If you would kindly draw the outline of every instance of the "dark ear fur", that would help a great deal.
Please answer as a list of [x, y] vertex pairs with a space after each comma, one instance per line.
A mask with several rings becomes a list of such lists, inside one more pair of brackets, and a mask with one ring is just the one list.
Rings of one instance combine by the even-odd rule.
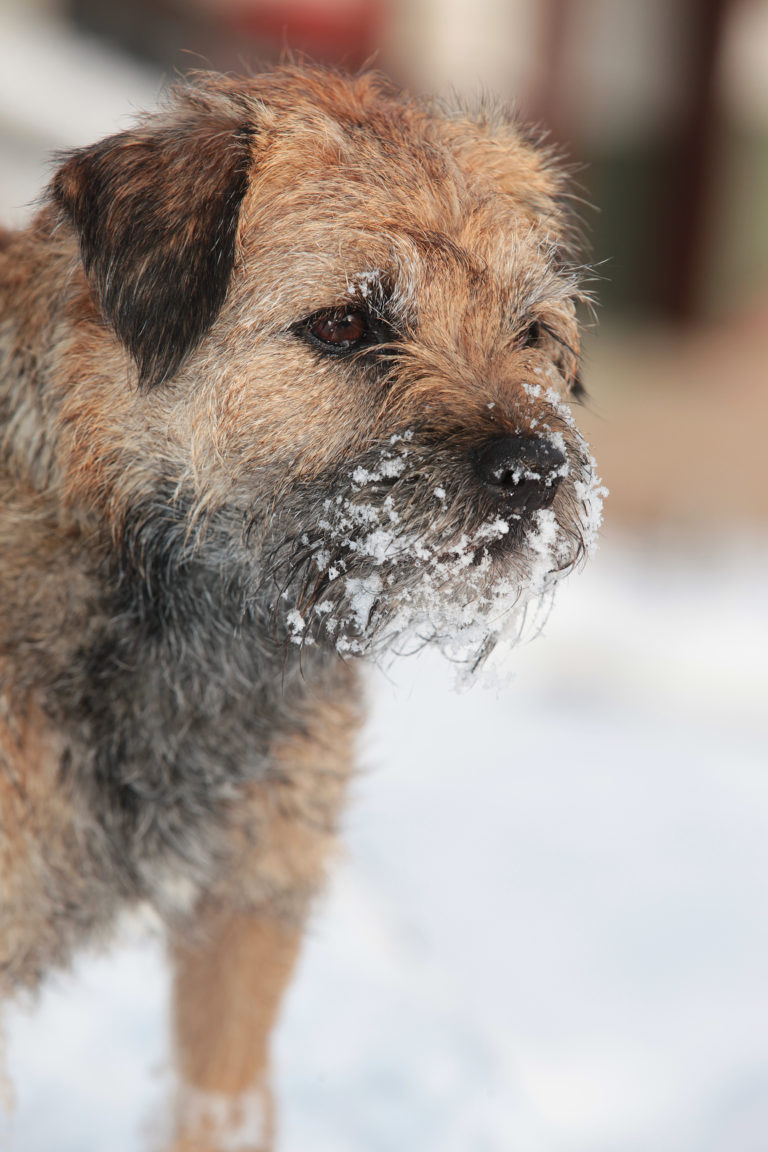
[[138, 363], [140, 385], [150, 388], [173, 376], [186, 356], [203, 337], [223, 305], [233, 267], [239, 212], [248, 184], [250, 164], [250, 129], [232, 111], [188, 106], [169, 116], [150, 118], [143, 125], [71, 154], [56, 174], [51, 187], [52, 199], [78, 232], [82, 262], [103, 314]]

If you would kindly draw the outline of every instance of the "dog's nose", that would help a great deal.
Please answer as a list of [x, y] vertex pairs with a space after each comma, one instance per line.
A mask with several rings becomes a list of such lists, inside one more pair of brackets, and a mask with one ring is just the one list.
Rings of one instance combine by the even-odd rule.
[[483, 484], [513, 512], [524, 514], [548, 507], [552, 502], [565, 471], [566, 457], [563, 451], [551, 443], [538, 437], [516, 435], [490, 441], [474, 455], [474, 465], [476, 473]]

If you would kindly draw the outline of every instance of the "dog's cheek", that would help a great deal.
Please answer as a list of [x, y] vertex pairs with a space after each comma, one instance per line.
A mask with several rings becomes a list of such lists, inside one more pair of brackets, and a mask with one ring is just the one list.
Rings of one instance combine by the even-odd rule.
[[183, 121], [124, 133], [72, 154], [57, 173], [50, 190], [54, 203], [77, 232], [82, 261], [102, 314], [137, 362], [141, 387], [150, 388], [170, 378], [212, 325], [224, 301], [233, 269], [240, 208], [248, 185], [251, 160], [251, 133], [247, 127], [209, 114], [187, 112]]

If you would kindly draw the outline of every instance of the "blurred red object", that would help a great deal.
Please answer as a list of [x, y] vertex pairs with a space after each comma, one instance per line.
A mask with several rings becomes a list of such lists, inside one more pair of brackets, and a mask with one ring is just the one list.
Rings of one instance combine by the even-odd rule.
[[263, 52], [271, 57], [285, 50], [307, 55], [318, 62], [342, 64], [350, 70], [359, 67], [375, 54], [381, 44], [383, 28], [389, 5], [386, 0], [306, 0], [253, 0], [249, 3], [223, 4], [219, 10], [219, 18], [228, 30], [258, 46]]

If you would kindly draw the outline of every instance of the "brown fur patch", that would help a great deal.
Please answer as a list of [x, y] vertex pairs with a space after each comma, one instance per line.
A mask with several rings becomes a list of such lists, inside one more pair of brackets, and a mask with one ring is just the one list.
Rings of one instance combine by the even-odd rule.
[[[289, 68], [244, 80], [206, 75], [176, 89], [165, 109], [130, 130], [63, 158], [44, 208], [26, 232], [0, 234], [0, 983], [35, 986], [49, 966], [67, 963], [75, 948], [107, 931], [122, 906], [148, 899], [168, 925], [178, 966], [177, 1030], [184, 1081], [230, 1101], [264, 1076], [268, 1036], [298, 945], [299, 926], [325, 871], [353, 758], [360, 692], [350, 653], [374, 651], [425, 613], [435, 639], [450, 616], [571, 568], [585, 549], [594, 480], [588, 453], [564, 404], [578, 386], [578, 273], [571, 265], [563, 179], [551, 156], [533, 145], [505, 110], [450, 110], [402, 95], [377, 76]], [[217, 1146], [208, 1120], [179, 1119], [178, 1149]], [[478, 661], [496, 640], [480, 632]]]

